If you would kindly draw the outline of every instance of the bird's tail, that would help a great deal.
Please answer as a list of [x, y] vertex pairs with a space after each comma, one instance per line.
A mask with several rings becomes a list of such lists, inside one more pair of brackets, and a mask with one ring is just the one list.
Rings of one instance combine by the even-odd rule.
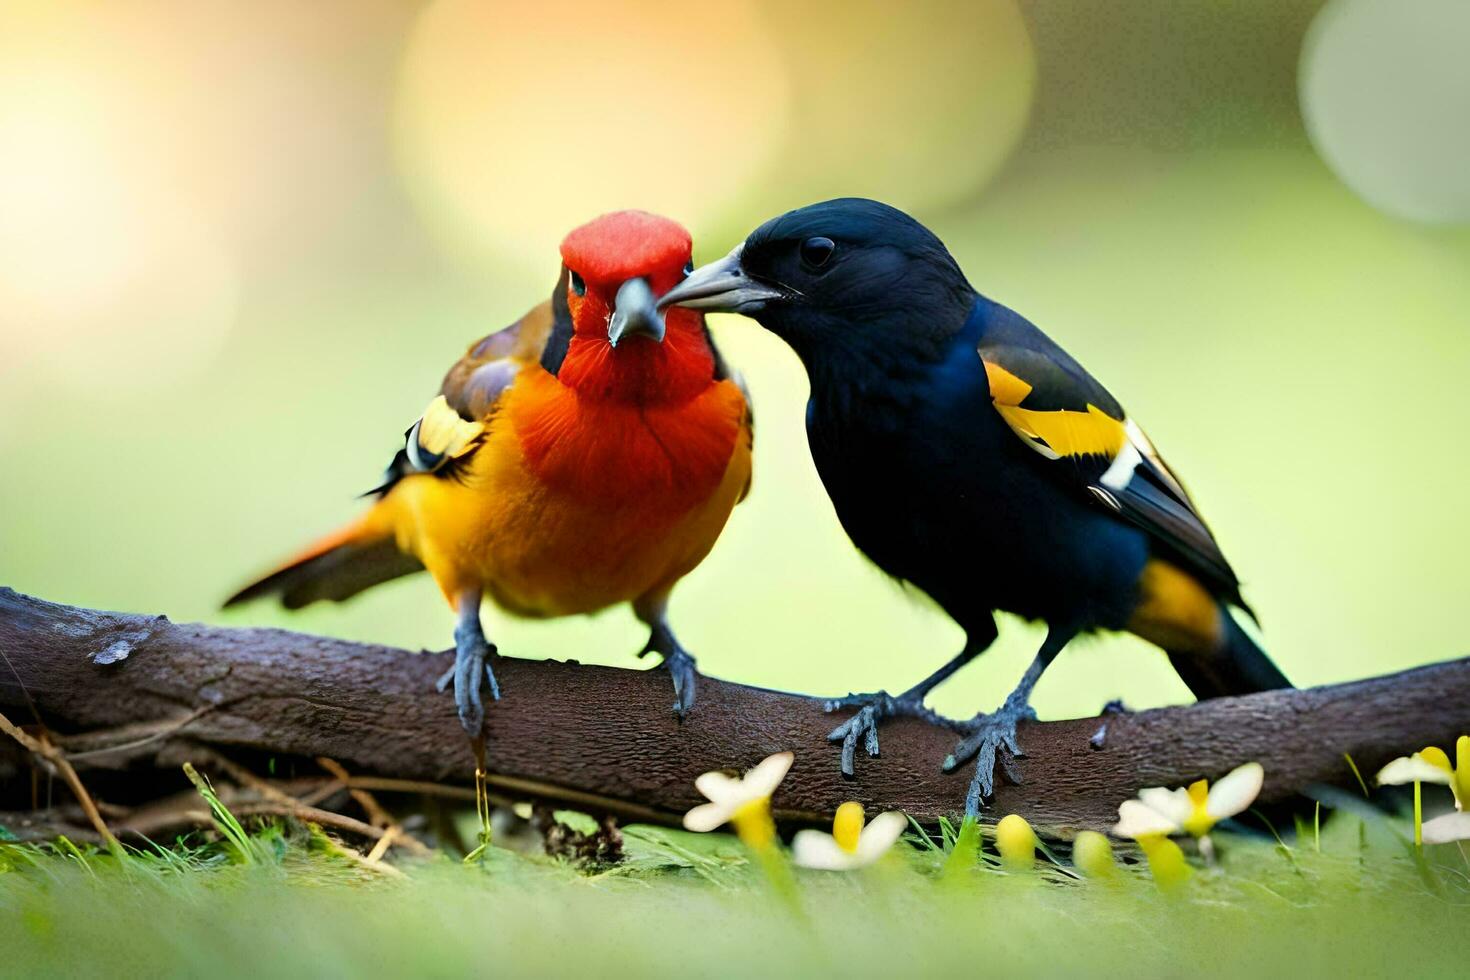
[[223, 603], [227, 607], [265, 596], [277, 595], [286, 608], [295, 609], [320, 600], [342, 601], [373, 586], [424, 569], [418, 558], [398, 550], [389, 522], [383, 519], [379, 504], [357, 521], [316, 542], [274, 571], [237, 592]]
[[1228, 609], [1222, 606], [1223, 636], [1219, 649], [1211, 655], [1169, 652], [1171, 663], [1180, 677], [1198, 699], [1231, 696], [1292, 687], [1291, 683], [1230, 613]]

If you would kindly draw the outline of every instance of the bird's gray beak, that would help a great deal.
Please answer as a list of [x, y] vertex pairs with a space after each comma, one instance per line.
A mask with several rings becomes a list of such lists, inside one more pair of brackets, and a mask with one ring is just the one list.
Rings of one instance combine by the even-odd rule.
[[641, 276], [625, 281], [619, 289], [614, 300], [614, 310], [608, 322], [608, 340], [614, 348], [626, 337], [636, 335], [646, 336], [657, 342], [663, 342], [666, 330], [663, 314], [656, 308], [654, 294], [647, 280]]
[[748, 277], [742, 269], [741, 260], [742, 244], [724, 258], [696, 269], [661, 298], [658, 305], [660, 309], [675, 305], [693, 309], [729, 312], [752, 313], [764, 308], [767, 302], [785, 296], [783, 291]]

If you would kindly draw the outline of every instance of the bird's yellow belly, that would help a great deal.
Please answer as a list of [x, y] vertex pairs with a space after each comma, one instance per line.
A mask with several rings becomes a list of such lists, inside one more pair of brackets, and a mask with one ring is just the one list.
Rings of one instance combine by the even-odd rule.
[[[543, 617], [588, 613], [665, 590], [695, 567], [709, 552], [748, 482], [751, 462], [747, 433], [735, 430], [724, 446], [724, 472], [716, 471], [703, 492], [692, 496], [686, 474], [631, 472], [621, 466], [603, 465], [601, 478], [566, 487], [533, 470], [509, 419], [503, 421], [457, 477], [416, 476], [405, 479], [393, 493], [401, 510], [399, 545], [419, 556], [451, 602], [466, 588], [480, 588], [506, 610], [522, 616]], [[572, 437], [557, 452], [584, 459], [589, 450]]]

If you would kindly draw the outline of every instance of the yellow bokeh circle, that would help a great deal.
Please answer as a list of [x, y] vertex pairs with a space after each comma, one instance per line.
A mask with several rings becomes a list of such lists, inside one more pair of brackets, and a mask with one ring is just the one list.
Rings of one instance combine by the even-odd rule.
[[623, 5], [569, 0], [528, 5], [439, 0], [423, 12], [410, 34], [403, 60], [393, 127], [396, 156], [410, 192], [429, 226], [451, 250], [469, 263], [520, 261], [528, 269], [554, 264], [558, 240], [571, 228], [606, 210], [640, 206], [693, 225], [712, 212], [759, 169], [786, 132], [789, 86], [776, 47], [753, 5], [737, 0], [714, 5], [661, 2]]

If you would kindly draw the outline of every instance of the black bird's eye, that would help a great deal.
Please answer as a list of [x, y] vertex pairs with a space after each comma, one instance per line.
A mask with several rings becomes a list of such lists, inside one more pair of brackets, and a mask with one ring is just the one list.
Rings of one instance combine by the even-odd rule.
[[824, 237], [813, 237], [804, 241], [800, 247], [800, 257], [803, 264], [811, 268], [820, 268], [828, 262], [835, 250], [835, 244], [831, 239]]
[[683, 275], [686, 277], [692, 273], [694, 269], [694, 264], [691, 259], [683, 268]]
[[585, 295], [586, 289], [586, 284], [582, 277], [575, 271], [569, 269], [569, 284], [573, 292], [580, 297]]

